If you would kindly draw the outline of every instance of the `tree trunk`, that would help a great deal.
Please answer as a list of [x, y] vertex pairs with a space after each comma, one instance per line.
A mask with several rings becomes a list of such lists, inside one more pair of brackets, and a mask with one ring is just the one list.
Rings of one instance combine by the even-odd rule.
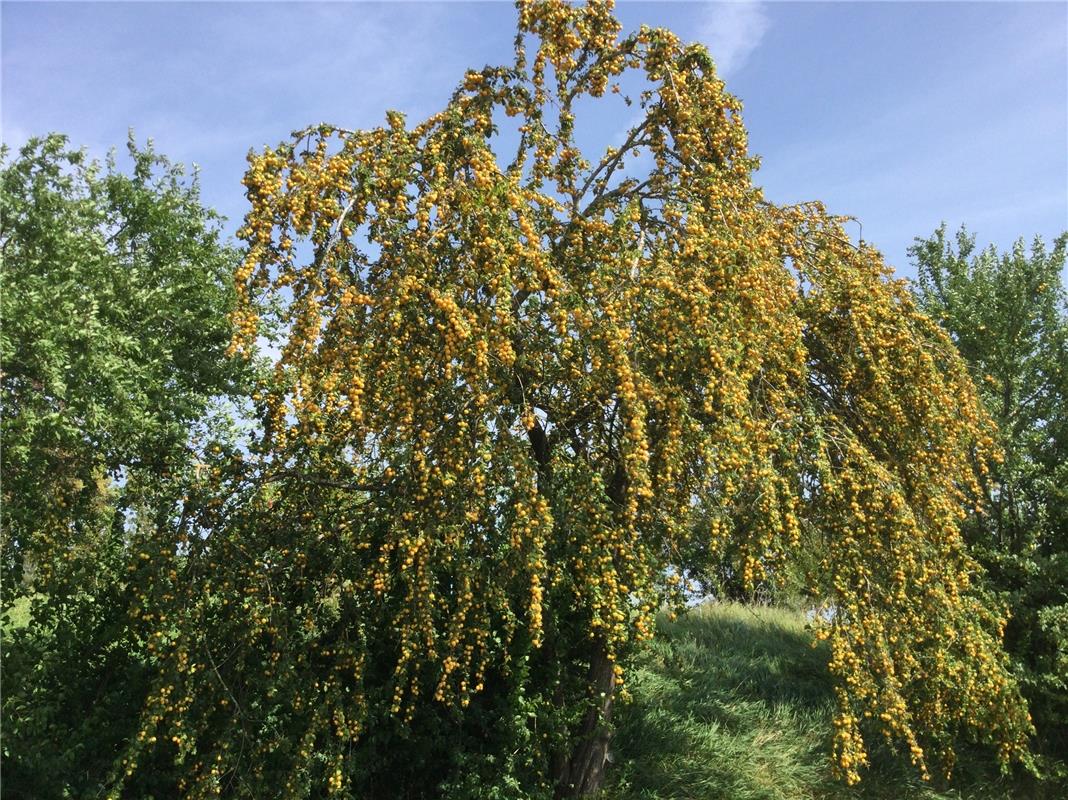
[[591, 659], [588, 684], [591, 695], [589, 701], [590, 705], [573, 737], [575, 744], [570, 756], [557, 766], [556, 798], [573, 798], [589, 796], [598, 792], [602, 785], [609, 754], [609, 746], [612, 735], [611, 716], [616, 685], [614, 665], [609, 659], [603, 644], [596, 643]]

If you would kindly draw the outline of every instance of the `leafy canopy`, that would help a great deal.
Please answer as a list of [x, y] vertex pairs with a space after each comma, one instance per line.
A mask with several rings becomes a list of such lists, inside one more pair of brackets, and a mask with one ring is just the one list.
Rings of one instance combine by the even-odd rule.
[[[264, 431], [241, 503], [204, 515], [212, 536], [188, 541], [191, 581], [172, 584], [177, 600], [159, 611], [159, 681], [117, 778], [173, 757], [185, 796], [208, 797], [219, 791], [356, 794], [399, 783], [403, 772], [375, 771], [376, 745], [390, 729], [402, 740], [483, 723], [520, 746], [500, 746], [481, 766], [525, 789], [577, 794], [597, 789], [604, 768], [613, 697], [625, 687], [627, 664], [663, 602], [682, 603], [681, 575], [733, 547], [748, 582], [776, 572], [808, 531], [826, 539], [827, 556], [813, 589], [830, 600], [821, 624], [837, 682], [836, 765], [853, 782], [866, 762], [864, 719], [905, 745], [923, 773], [932, 753], [950, 765], [953, 739], [961, 733], [997, 744], [1003, 760], [1021, 753], [1030, 726], [998, 642], [1003, 620], [971, 591], [975, 569], [958, 532], [963, 506], [981, 493], [971, 465], [993, 447], [988, 420], [960, 357], [871, 248], [856, 248], [818, 204], [774, 207], [755, 186], [738, 100], [726, 92], [705, 49], [650, 27], [624, 37], [608, 3], [520, 2], [515, 64], [469, 73], [443, 111], [412, 127], [395, 111], [381, 128], [356, 132], [319, 125], [249, 159], [245, 260], [237, 271], [236, 351], [254, 353], [265, 323], [285, 331], [274, 376], [257, 394]], [[603, 102], [623, 74], [645, 82], [624, 144], [587, 157], [576, 147], [579, 106]], [[467, 765], [454, 760], [422, 780], [458, 781]]]
[[235, 297], [228, 276], [233, 255], [219, 243], [217, 218], [200, 205], [196, 184], [186, 185], [181, 171], [151, 149], [129, 144], [132, 175], [120, 170], [111, 156], [104, 166], [69, 148], [63, 135], [31, 140], [13, 159], [4, 150], [0, 175], [0, 245], [3, 255], [0, 344], [4, 466], [3, 494], [4, 578], [8, 588], [17, 587], [24, 559], [39, 560], [39, 570], [50, 571], [53, 556], [73, 558], [80, 530], [93, 527], [92, 519], [110, 514], [116, 478], [134, 490], [142, 473], [159, 475], [186, 462], [190, 428], [203, 414], [211, 397], [232, 390], [242, 365], [223, 358], [231, 331], [227, 313]]

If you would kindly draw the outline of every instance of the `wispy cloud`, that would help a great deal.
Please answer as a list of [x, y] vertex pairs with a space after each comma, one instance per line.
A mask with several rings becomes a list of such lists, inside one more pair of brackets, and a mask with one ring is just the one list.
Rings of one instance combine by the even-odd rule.
[[769, 18], [762, 3], [746, 0], [710, 4], [704, 12], [704, 21], [698, 29], [700, 40], [707, 45], [721, 77], [728, 77], [741, 69], [752, 53], [759, 45], [769, 27]]

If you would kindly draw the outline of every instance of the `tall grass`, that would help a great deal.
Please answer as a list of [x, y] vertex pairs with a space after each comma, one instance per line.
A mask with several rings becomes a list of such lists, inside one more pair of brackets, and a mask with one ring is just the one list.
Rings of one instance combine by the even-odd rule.
[[830, 750], [833, 697], [823, 648], [814, 647], [802, 614], [787, 610], [727, 604], [705, 604], [674, 620], [660, 619], [658, 637], [629, 681], [634, 700], [619, 707], [612, 779], [605, 796], [622, 800], [882, 800], [995, 800], [1062, 797], [1054, 789], [1000, 776], [987, 753], [962, 752], [956, 784], [936, 786], [922, 782], [905, 759], [884, 746], [872, 750], [872, 765], [859, 785], [849, 789], [831, 777]]

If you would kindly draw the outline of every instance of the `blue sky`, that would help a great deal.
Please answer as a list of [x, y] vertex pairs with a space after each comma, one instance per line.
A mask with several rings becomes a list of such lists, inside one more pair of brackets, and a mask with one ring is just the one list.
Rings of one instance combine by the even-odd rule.
[[[1062, 2], [834, 3], [784, 2], [769, 3], [621, 2], [617, 10], [627, 30], [644, 23], [668, 26], [685, 40], [706, 42], [731, 90], [743, 99], [752, 150], [764, 159], [756, 179], [777, 202], [821, 199], [831, 211], [858, 217], [866, 240], [879, 246], [902, 274], [912, 274], [904, 252], [914, 236], [930, 233], [944, 219], [953, 229], [965, 222], [985, 242], [1007, 247], [1018, 235], [1051, 238], [1068, 227], [1068, 5]], [[439, 110], [467, 68], [510, 61], [514, 21], [512, 3], [2, 3], [2, 120], [4, 142], [17, 146], [30, 135], [59, 130], [97, 154], [124, 144], [129, 127], [174, 159], [200, 165], [204, 200], [229, 217], [228, 230], [235, 230], [245, 209], [240, 178], [247, 149], [281, 141], [293, 129], [324, 120], [346, 127], [377, 126], [387, 108], [398, 108], [414, 120]], [[622, 121], [607, 114], [593, 119], [585, 135], [609, 145], [617, 135]]]

